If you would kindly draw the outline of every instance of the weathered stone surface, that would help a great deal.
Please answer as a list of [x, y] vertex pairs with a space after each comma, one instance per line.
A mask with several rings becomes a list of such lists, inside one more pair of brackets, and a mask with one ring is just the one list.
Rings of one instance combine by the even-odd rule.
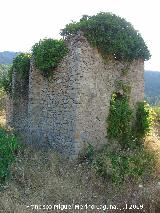
[[[27, 142], [38, 146], [51, 147], [64, 154], [72, 156], [76, 156], [88, 143], [90, 143], [98, 148], [99, 147], [106, 142], [106, 119], [108, 115], [110, 104], [111, 94], [116, 91], [115, 80], [123, 80], [126, 84], [131, 86], [131, 95], [130, 103], [133, 108], [138, 101], [142, 101], [144, 97], [144, 82], [143, 78], [144, 68], [144, 63], [140, 60], [134, 61], [129, 65], [112, 60], [104, 62], [104, 60], [97, 50], [91, 47], [87, 41], [86, 38], [81, 35], [74, 36], [67, 41], [69, 52], [57, 69], [52, 71], [55, 73], [54, 78], [50, 81], [41, 75], [39, 71], [35, 68], [33, 63], [31, 63], [28, 94], [27, 98], [21, 98], [18, 106], [8, 102], [8, 120], [19, 120], [16, 122], [11, 122], [16, 129], [25, 129]], [[124, 75], [123, 70], [127, 68], [127, 73]], [[13, 113], [14, 110], [18, 113]]]

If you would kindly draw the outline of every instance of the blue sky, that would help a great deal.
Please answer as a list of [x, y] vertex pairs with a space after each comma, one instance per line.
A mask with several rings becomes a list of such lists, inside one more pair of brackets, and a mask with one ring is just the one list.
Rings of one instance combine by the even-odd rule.
[[59, 31], [68, 23], [72, 21], [70, 20], [78, 21], [83, 14], [92, 15], [96, 14], [101, 11], [104, 12], [111, 12], [124, 18], [128, 21], [132, 23], [136, 30], [139, 30], [147, 45], [151, 53], [152, 57], [148, 62], [145, 62], [145, 69], [160, 71], [159, 52], [160, 54], [160, 36], [159, 23], [160, 17], [159, 6], [160, 2], [157, 0], [148, 1], [140, 0], [57, 0], [0, 0], [0, 23], [1, 28], [0, 37], [0, 51], [10, 50], [11, 51], [29, 51], [33, 44], [46, 37], [56, 38], [60, 38]]

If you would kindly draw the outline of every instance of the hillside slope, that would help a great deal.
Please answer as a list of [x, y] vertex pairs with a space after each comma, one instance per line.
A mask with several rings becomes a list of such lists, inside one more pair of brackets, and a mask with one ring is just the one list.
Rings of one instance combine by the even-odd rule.
[[145, 87], [145, 99], [152, 105], [159, 105], [160, 103], [160, 72], [152, 71], [145, 71], [144, 75]]
[[0, 52], [0, 64], [4, 64], [7, 65], [12, 63], [13, 59], [14, 58], [20, 53], [18, 52], [4, 51], [5, 52]]

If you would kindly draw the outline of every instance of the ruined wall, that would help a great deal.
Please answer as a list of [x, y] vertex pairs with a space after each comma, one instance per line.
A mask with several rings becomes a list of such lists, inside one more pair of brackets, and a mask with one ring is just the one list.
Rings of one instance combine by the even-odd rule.
[[[39, 71], [35, 69], [33, 61], [31, 65], [29, 80], [29, 89], [28, 104], [27, 108], [25, 107], [24, 113], [20, 110], [19, 118], [21, 122], [17, 123], [16, 129], [24, 121], [26, 127], [26, 120], [24, 117], [26, 116], [28, 124], [27, 129], [28, 143], [36, 144], [38, 146], [51, 147], [64, 154], [75, 156], [85, 147], [87, 143], [90, 143], [97, 147], [106, 142], [106, 119], [108, 115], [110, 104], [111, 94], [116, 91], [116, 80], [122, 80], [131, 86], [130, 102], [133, 107], [138, 101], [142, 101], [144, 97], [144, 83], [143, 78], [144, 68], [143, 61], [140, 60], [134, 61], [127, 67], [127, 72], [124, 76], [123, 72], [127, 65], [117, 61], [109, 60], [105, 62], [98, 50], [92, 48], [84, 37], [80, 34], [69, 40], [68, 41], [69, 52], [60, 65], [54, 72], [54, 77], [52, 80], [48, 80], [41, 75]], [[26, 114], [26, 108], [27, 110], [27, 117]]]
[[29, 78], [25, 79], [21, 79], [23, 78], [14, 70], [12, 75], [12, 93], [11, 95], [7, 97], [7, 104], [6, 115], [7, 125], [14, 127], [17, 132], [25, 135], [26, 136], [28, 132], [28, 94], [29, 82]]
[[[136, 103], [144, 100], [144, 82], [143, 77], [144, 69], [144, 65], [143, 61], [136, 61], [132, 62], [129, 66], [125, 63], [121, 63], [117, 61], [108, 61], [105, 63], [103, 59], [99, 53], [96, 49], [91, 48], [87, 41], [83, 42], [79, 41], [76, 45], [76, 48], [78, 52], [78, 71], [81, 76], [78, 80], [79, 84], [79, 89], [77, 99], [78, 103], [76, 111], [76, 123], [75, 142], [77, 154], [85, 145], [88, 141], [90, 143], [98, 148], [102, 143], [106, 143], [106, 130], [107, 124], [106, 120], [109, 112], [111, 96], [113, 92], [118, 92], [116, 82], [122, 80], [127, 85], [131, 87], [130, 100], [130, 106], [135, 107]], [[127, 73], [124, 75], [123, 71], [127, 68]]]

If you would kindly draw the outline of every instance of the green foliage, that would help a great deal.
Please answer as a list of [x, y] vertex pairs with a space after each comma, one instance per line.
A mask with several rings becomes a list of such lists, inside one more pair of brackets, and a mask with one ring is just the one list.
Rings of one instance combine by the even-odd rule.
[[108, 126], [107, 130], [107, 134], [109, 139], [118, 139], [123, 147], [128, 145], [124, 143], [128, 142], [127, 141], [128, 137], [130, 137], [131, 133], [131, 127], [132, 111], [129, 106], [129, 101], [127, 96], [124, 96], [117, 94], [114, 93], [112, 96], [110, 106], [110, 110], [109, 115], [107, 121]]
[[9, 67], [11, 68], [1, 76], [0, 83], [0, 88], [6, 92], [7, 94], [11, 94], [12, 90], [12, 81], [13, 67]]
[[[27, 81], [29, 77], [30, 61], [30, 59], [31, 55], [27, 53], [21, 53], [13, 60], [13, 64], [8, 71], [3, 74], [0, 80], [0, 88], [3, 88], [4, 90], [7, 94], [11, 94], [12, 92], [12, 75], [14, 71], [18, 73], [19, 76], [22, 81]], [[20, 88], [21, 84], [20, 86], [19, 84], [19, 90]]]
[[112, 183], [116, 184], [120, 184], [125, 182], [126, 181], [131, 181], [136, 182], [143, 181], [145, 178], [153, 175], [155, 171], [156, 159], [155, 155], [151, 152], [147, 150], [143, 149], [137, 149], [131, 152], [127, 151], [115, 150], [108, 150], [108, 146], [103, 152], [102, 152], [96, 156], [93, 162], [93, 167], [97, 173], [107, 180], [107, 181], [111, 180]]
[[155, 114], [155, 118], [156, 122], [160, 123], [160, 106], [156, 106], [151, 108], [154, 110]]
[[141, 58], [141, 59], [146, 60], [150, 59], [150, 54], [148, 49], [146, 45], [139, 32], [134, 29], [132, 25], [123, 18], [110, 13], [103, 13], [101, 12], [96, 15], [92, 16], [88, 16], [86, 15], [82, 17], [79, 22], [73, 22], [69, 24], [61, 31], [61, 35], [65, 37], [76, 34], [79, 30], [83, 32], [85, 36], [92, 46], [97, 48], [101, 53], [103, 57], [111, 56], [117, 60], [130, 61]]
[[144, 101], [145, 102], [139, 102], [138, 104], [136, 118], [136, 123], [135, 127], [137, 136], [139, 138], [143, 138], [145, 135], [150, 134], [151, 130], [152, 131], [155, 115], [154, 111], [153, 110], [149, 105], [148, 103]]
[[108, 134], [108, 138], [118, 140], [119, 143], [123, 149], [126, 148], [134, 149], [137, 147], [143, 146], [142, 140], [148, 133], [149, 135], [152, 130], [155, 116], [154, 112], [150, 106], [146, 102], [142, 102], [138, 103], [138, 108], [137, 106], [135, 125], [133, 126], [132, 118], [134, 117], [132, 115], [133, 113], [129, 105], [129, 98], [125, 95], [120, 95], [113, 93], [110, 106], [110, 110], [107, 122], [108, 124], [107, 132]]
[[4, 182], [9, 175], [9, 170], [12, 163], [14, 162], [15, 158], [15, 152], [19, 150], [22, 147], [20, 143], [18, 138], [8, 131], [1, 127], [0, 128], [0, 183], [4, 183]]
[[63, 58], [68, 52], [68, 50], [63, 40], [43, 39], [45, 40], [41, 40], [32, 47], [32, 49], [35, 65], [41, 72], [44, 76], [50, 76], [51, 74], [51, 70], [55, 68], [56, 68]]
[[17, 56], [16, 57], [13, 61], [13, 70], [14, 70], [23, 78], [27, 78], [29, 74], [30, 65], [30, 61], [31, 55], [27, 53], [22, 53]]
[[[120, 184], [128, 180], [131, 181], [142, 181], [146, 177], [153, 175], [155, 171], [156, 165], [156, 154], [146, 149], [142, 144], [141, 140], [145, 135], [149, 134], [152, 128], [153, 124], [154, 116], [154, 112], [146, 102], [139, 102], [137, 109], [136, 122], [134, 128], [133, 128], [131, 120], [132, 118], [132, 111], [129, 106], [129, 97], [125, 95], [116, 94], [114, 93], [111, 100], [109, 116], [108, 117], [108, 133], [109, 143], [104, 150], [96, 156], [95, 154], [92, 162], [93, 166], [97, 173], [108, 180], [110, 179], [114, 184]], [[120, 87], [122, 87], [122, 83], [120, 80]], [[114, 140], [114, 143], [110, 143]]]
[[10, 70], [11, 65], [8, 65], [0, 64], [0, 80], [2, 76], [6, 74], [7, 71], [8, 73], [9, 68]]

